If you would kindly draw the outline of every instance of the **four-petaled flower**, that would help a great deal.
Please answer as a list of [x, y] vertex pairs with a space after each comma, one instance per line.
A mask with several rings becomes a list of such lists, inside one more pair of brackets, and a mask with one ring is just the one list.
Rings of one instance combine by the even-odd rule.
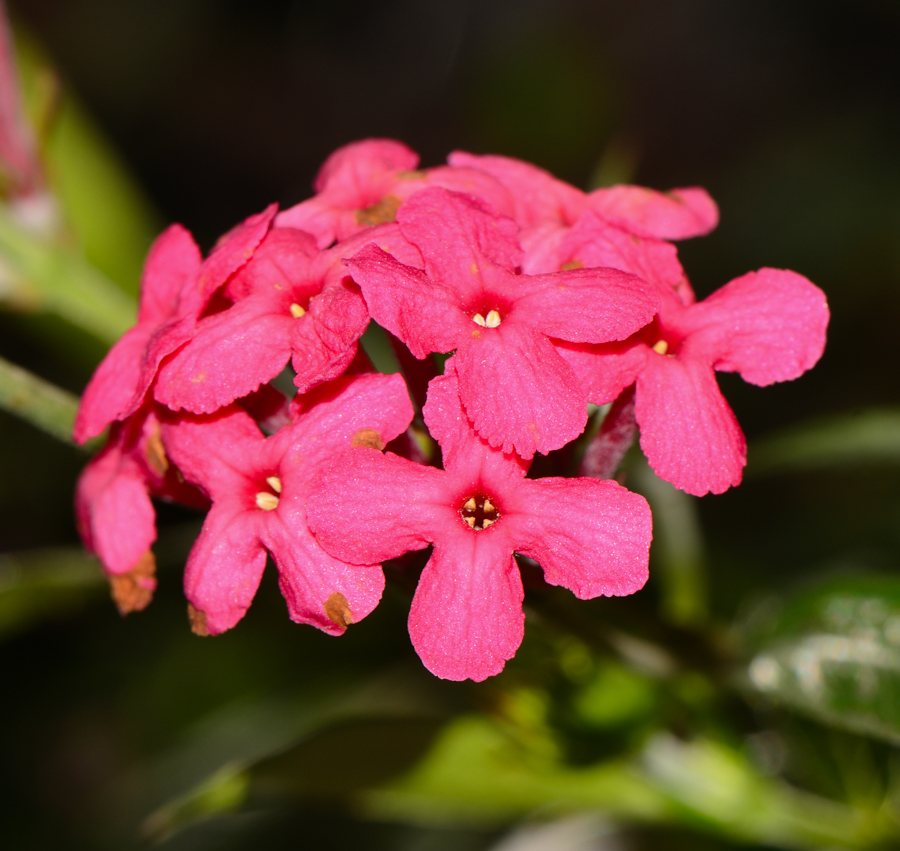
[[418, 192], [400, 210], [397, 220], [403, 236], [419, 249], [424, 260], [424, 271], [406, 266], [372, 244], [345, 261], [363, 292], [373, 318], [403, 341], [418, 359], [430, 353], [454, 351], [463, 407], [478, 433], [492, 445], [528, 458], [560, 447], [577, 437], [585, 427], [588, 401], [573, 372], [557, 351], [555, 340], [596, 343], [624, 339], [649, 322], [659, 306], [655, 288], [635, 276], [612, 269], [579, 269], [535, 276], [516, 274], [521, 258], [515, 221], [487, 210], [477, 199], [435, 187]]
[[499, 672], [521, 644], [524, 629], [523, 590], [514, 552], [532, 558], [542, 566], [547, 582], [569, 588], [582, 599], [635, 593], [646, 581], [652, 517], [644, 499], [610, 480], [549, 478], [525, 479], [529, 462], [493, 448], [475, 433], [461, 406], [453, 358], [447, 362], [445, 376], [432, 380], [424, 413], [426, 424], [443, 449], [444, 471], [420, 465], [398, 456], [361, 448], [346, 451], [325, 467], [312, 491], [307, 514], [310, 527], [325, 550], [356, 565], [380, 562], [434, 544], [434, 551], [419, 580], [408, 621], [413, 644], [427, 668], [442, 678], [480, 681]]
[[210, 415], [174, 418], [161, 427], [166, 452], [185, 477], [207, 494], [213, 504], [186, 564], [185, 591], [191, 605], [194, 630], [202, 634], [218, 634], [234, 626], [246, 612], [259, 585], [268, 552], [272, 555], [292, 620], [311, 624], [331, 634], [341, 634], [349, 624], [364, 618], [380, 600], [385, 580], [379, 567], [353, 568], [321, 550], [306, 525], [309, 482], [321, 465], [334, 453], [357, 442], [383, 445], [404, 431], [414, 415], [402, 377], [371, 374], [344, 377], [295, 401], [291, 423], [266, 438], [248, 413], [234, 405]]
[[581, 378], [591, 401], [600, 404], [614, 400], [624, 388], [635, 383], [635, 413], [641, 433], [640, 444], [651, 466], [660, 477], [691, 494], [720, 493], [740, 482], [747, 455], [744, 435], [732, 411], [719, 389], [713, 371], [739, 372], [745, 380], [759, 386], [794, 379], [813, 366], [823, 353], [829, 312], [824, 293], [803, 276], [787, 270], [761, 269], [733, 280], [699, 303], [685, 304], [674, 290], [660, 289], [661, 307], [653, 322], [625, 342], [597, 346], [571, 347], [563, 354]]

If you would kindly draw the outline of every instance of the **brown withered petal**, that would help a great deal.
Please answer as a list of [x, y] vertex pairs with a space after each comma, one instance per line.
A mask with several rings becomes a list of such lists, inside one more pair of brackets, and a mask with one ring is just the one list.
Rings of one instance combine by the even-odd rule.
[[347, 627], [353, 623], [353, 616], [346, 599], [340, 592], [335, 592], [326, 600], [324, 608], [326, 615], [336, 626]]
[[382, 451], [384, 448], [384, 444], [378, 431], [371, 428], [363, 428], [356, 432], [351, 441], [351, 446], [356, 447], [360, 446], [372, 448]]
[[190, 623], [192, 632], [197, 635], [204, 637], [211, 635], [206, 626], [207, 618], [205, 613], [197, 609], [192, 605], [188, 603], [188, 616]]
[[146, 608], [152, 599], [156, 584], [155, 577], [156, 567], [153, 552], [148, 550], [128, 573], [108, 576], [111, 588], [111, 595], [121, 615], [126, 615], [134, 611], [140, 611]]
[[150, 465], [160, 476], [164, 476], [169, 467], [169, 462], [161, 439], [159, 426], [148, 439], [146, 447], [146, 454], [147, 460]]
[[355, 217], [357, 224], [361, 226], [374, 226], [395, 221], [397, 211], [403, 201], [394, 195], [387, 195], [380, 201], [364, 209], [356, 210]]

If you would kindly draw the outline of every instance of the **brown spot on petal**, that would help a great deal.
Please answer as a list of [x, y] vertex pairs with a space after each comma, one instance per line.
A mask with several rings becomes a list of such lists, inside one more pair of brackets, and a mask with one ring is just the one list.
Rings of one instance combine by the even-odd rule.
[[211, 635], [207, 627], [207, 617], [205, 613], [195, 608], [192, 604], [188, 604], [188, 616], [192, 632], [197, 635], [204, 637]]
[[363, 428], [356, 432], [351, 441], [351, 445], [354, 447], [360, 446], [373, 448], [379, 451], [384, 450], [384, 444], [378, 431], [371, 428]]
[[109, 576], [112, 597], [121, 615], [125, 616], [131, 612], [144, 610], [151, 602], [156, 586], [155, 572], [156, 572], [155, 558], [151, 550], [147, 550], [128, 573]]
[[345, 597], [340, 592], [334, 592], [326, 601], [324, 607], [325, 612], [330, 621], [336, 625], [345, 628], [353, 623], [353, 614]]
[[161, 434], [158, 426], [148, 439], [146, 447], [146, 457], [149, 464], [160, 476], [164, 476], [169, 468], [169, 462], [161, 438]]
[[573, 259], [561, 265], [560, 270], [563, 271], [567, 271], [584, 268], [583, 262], [577, 259]]
[[415, 170], [413, 171], [404, 171], [398, 172], [396, 176], [398, 180], [419, 180], [427, 178], [427, 172], [420, 170]]
[[382, 200], [363, 209], [357, 210], [355, 214], [356, 223], [361, 226], [374, 226], [395, 221], [397, 212], [402, 202], [396, 195], [387, 195]]

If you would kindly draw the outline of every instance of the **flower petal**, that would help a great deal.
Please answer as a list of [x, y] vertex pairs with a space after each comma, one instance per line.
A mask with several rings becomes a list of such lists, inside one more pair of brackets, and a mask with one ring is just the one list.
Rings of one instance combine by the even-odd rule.
[[155, 325], [164, 321], [174, 314], [177, 307], [180, 293], [188, 278], [197, 273], [202, 261], [200, 252], [190, 233], [180, 225], [172, 224], [153, 243], [147, 257], [141, 278], [141, 294], [138, 318], [139, 323], [149, 322]]
[[432, 352], [448, 352], [454, 349], [460, 336], [473, 324], [460, 308], [461, 297], [453, 288], [432, 280], [419, 270], [402, 264], [376, 246], [370, 244], [345, 262], [355, 282], [360, 286], [373, 319], [404, 342], [419, 360]]
[[608, 267], [629, 272], [664, 289], [670, 289], [683, 285], [686, 279], [684, 271], [678, 259], [676, 247], [669, 243], [658, 239], [642, 238], [610, 224], [592, 211], [588, 210], [562, 240], [557, 251], [559, 264], [572, 262], [576, 260], [586, 267]]
[[650, 353], [645, 368], [636, 383], [635, 411], [641, 434], [640, 443], [650, 465], [660, 477], [691, 494], [701, 496], [708, 492], [721, 493], [731, 486], [739, 484], [746, 461], [746, 443], [738, 422], [718, 388], [712, 368], [699, 361]]
[[305, 523], [305, 517], [297, 513], [288, 516], [279, 506], [264, 522], [263, 540], [279, 571], [279, 585], [286, 600], [290, 616], [293, 621], [312, 625], [332, 635], [342, 635], [347, 626], [362, 619], [376, 607], [381, 598], [385, 583], [383, 571], [377, 566], [351, 566], [327, 554], [316, 542]]
[[369, 185], [374, 178], [395, 170], [415, 170], [419, 163], [419, 156], [405, 144], [395, 140], [383, 138], [371, 138], [347, 144], [333, 152], [322, 165], [314, 181], [314, 188], [317, 193], [328, 191], [354, 198]]
[[253, 507], [257, 480], [264, 480], [270, 473], [263, 460], [266, 441], [259, 428], [247, 412], [236, 405], [206, 416], [172, 415], [161, 426], [161, 436], [167, 455], [187, 480], [202, 488], [214, 501], [232, 503], [236, 510], [247, 510]]
[[184, 579], [185, 592], [189, 601], [205, 618], [205, 629], [210, 634], [218, 634], [232, 627], [243, 617], [253, 600], [264, 570], [267, 554], [259, 539], [258, 512], [251, 512], [215, 504], [207, 516], [202, 529], [188, 557]]
[[[230, 277], [224, 292], [229, 299], [236, 302], [256, 293], [282, 292], [311, 277], [309, 272], [312, 259], [318, 254], [315, 241], [309, 233], [292, 228], [277, 227], [270, 229], [247, 263]], [[312, 292], [318, 292], [321, 285], [315, 280]]]
[[450, 522], [462, 523], [457, 513], [449, 504], [445, 475], [442, 471], [416, 464], [391, 453], [382, 454], [373, 448], [358, 447], [343, 452], [323, 469], [312, 485], [307, 505], [307, 522], [318, 541], [326, 551], [343, 561], [359, 565], [375, 564], [427, 546]]
[[617, 398], [622, 391], [633, 383], [643, 370], [650, 350], [648, 346], [637, 339], [630, 339], [625, 341], [596, 345], [556, 342], [554, 347], [575, 373], [590, 402], [597, 405], [607, 404]]
[[580, 478], [544, 478], [522, 481], [515, 494], [515, 511], [505, 515], [518, 552], [536, 560], [543, 568], [547, 583], [570, 588], [581, 600], [600, 596], [619, 596], [634, 593], [644, 585], [648, 576], [649, 547], [652, 536], [651, 512], [644, 498], [628, 491], [611, 480]]
[[237, 271], [247, 263], [268, 232], [277, 211], [277, 204], [271, 204], [262, 212], [249, 217], [243, 222], [221, 237], [213, 250], [200, 267], [196, 286], [190, 287], [182, 293], [182, 305], [179, 309], [181, 313], [199, 315], [215, 292]]
[[81, 444], [98, 435], [112, 422], [133, 413], [132, 402], [141, 379], [141, 357], [152, 331], [152, 326], [144, 324], [131, 328], [114, 344], [96, 370], [82, 396], [73, 429], [73, 439]]
[[489, 210], [481, 199], [437, 187], [430, 187], [416, 193], [398, 211], [397, 220], [403, 236], [418, 248], [425, 262], [425, 270], [429, 277], [453, 288], [464, 302], [481, 294], [481, 272], [486, 260], [511, 272], [521, 264], [522, 252], [517, 240], [518, 228], [513, 220]]
[[585, 194], [572, 186], [556, 179], [549, 173], [529, 163], [511, 158], [493, 155], [479, 156], [456, 150], [447, 159], [452, 166], [480, 169], [489, 174], [509, 190], [515, 204], [514, 218], [521, 227], [530, 227], [547, 220], [554, 220], [573, 225], [585, 207]]
[[587, 400], [573, 372], [546, 337], [529, 327], [506, 321], [499, 327], [476, 329], [472, 337], [461, 342], [455, 358], [461, 397], [466, 413], [479, 434], [493, 446], [529, 459], [537, 452], [546, 453], [563, 445], [583, 432], [587, 417]]
[[650, 322], [659, 307], [659, 297], [654, 286], [631, 274], [611, 268], [579, 269], [542, 275], [515, 277], [521, 288], [510, 315], [518, 321], [525, 322], [548, 336], [573, 342], [603, 343], [613, 340], [623, 340]]
[[284, 457], [285, 475], [311, 476], [315, 468], [340, 452], [352, 446], [360, 431], [376, 431], [382, 444], [387, 444], [405, 431], [415, 414], [401, 374], [386, 375], [371, 373], [346, 376], [318, 387], [306, 394], [295, 397], [291, 407], [292, 425], [274, 435], [267, 442], [279, 458], [290, 447], [291, 454]]
[[128, 453], [124, 444], [126, 429], [120, 426], [115, 429], [106, 447], [87, 465], [79, 478], [76, 489], [76, 513], [79, 529], [86, 546], [96, 553], [107, 573], [120, 575], [128, 572], [149, 549], [156, 538], [155, 513], [148, 492], [148, 484], [138, 464]]
[[414, 647], [425, 665], [436, 676], [447, 679], [481, 681], [500, 672], [519, 647], [524, 634], [523, 591], [519, 569], [513, 557], [509, 539], [491, 529], [475, 532], [463, 529], [435, 545], [434, 551], [420, 578], [410, 611], [409, 629]]
[[453, 475], [454, 486], [465, 487], [466, 480], [473, 481], [473, 487], [477, 487], [480, 480], [488, 479], [501, 490], [523, 477], [527, 473], [530, 463], [514, 453], [505, 454], [490, 448], [489, 444], [476, 433], [464, 410], [459, 394], [459, 384], [455, 366], [456, 358], [452, 356], [445, 364], [445, 374], [431, 380], [428, 386], [427, 401], [423, 409], [423, 416], [429, 431], [441, 448], [444, 469]]
[[365, 330], [369, 320], [368, 310], [362, 297], [353, 285], [334, 284], [325, 287], [322, 292], [311, 299], [308, 312], [291, 326], [292, 365], [296, 373], [294, 381], [299, 393], [304, 393], [319, 383], [335, 378], [342, 374], [352, 360], [356, 352], [356, 342]]
[[638, 236], [677, 240], [707, 234], [717, 226], [719, 217], [717, 205], [704, 189], [697, 187], [674, 189], [664, 193], [638, 186], [619, 185], [596, 190], [587, 196], [587, 206], [613, 224]]
[[691, 335], [687, 343], [693, 352], [703, 353], [718, 371], [738, 371], [746, 381], [760, 386], [796, 378], [815, 364], [823, 352], [829, 315], [825, 294], [805, 277], [791, 271], [765, 268], [737, 278], [685, 312], [681, 324], [682, 331]]
[[201, 319], [190, 342], [166, 362], [159, 371], [154, 391], [155, 399], [173, 410], [183, 409], [196, 413], [211, 413], [254, 391], [262, 384], [277, 376], [289, 360], [294, 319], [277, 299], [267, 295], [258, 294], [247, 298], [224, 311]]

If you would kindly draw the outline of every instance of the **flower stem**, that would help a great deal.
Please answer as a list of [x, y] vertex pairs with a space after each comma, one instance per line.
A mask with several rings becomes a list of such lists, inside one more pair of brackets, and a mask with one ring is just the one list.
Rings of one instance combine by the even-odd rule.
[[73, 423], [78, 406], [77, 397], [13, 364], [0, 357], [0, 408], [16, 415], [56, 438], [71, 445], [75, 445], [71, 435]]

